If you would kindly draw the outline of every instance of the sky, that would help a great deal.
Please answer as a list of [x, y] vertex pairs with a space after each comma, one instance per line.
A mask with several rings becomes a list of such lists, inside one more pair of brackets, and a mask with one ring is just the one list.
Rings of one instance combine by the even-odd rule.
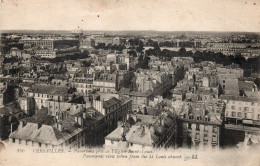
[[1, 0], [0, 26], [2, 30], [73, 30], [77, 29], [88, 30], [143, 30], [170, 31], [229, 31], [252, 32], [260, 32], [260, 0]]

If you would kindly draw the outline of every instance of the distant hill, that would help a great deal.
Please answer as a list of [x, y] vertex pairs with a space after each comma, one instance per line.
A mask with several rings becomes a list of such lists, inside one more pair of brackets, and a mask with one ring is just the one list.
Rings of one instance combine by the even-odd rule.
[[[188, 35], [227, 35], [246, 34], [256, 34], [260, 35], [260, 33], [258, 32], [216, 32], [210, 31], [212, 32], [200, 31], [155, 31], [151, 30], [135, 31], [101, 31], [87, 30], [83, 30], [83, 32], [85, 35], [92, 34], [103, 33], [107, 35], [116, 36], [146, 36], [153, 35], [162, 36], [181, 35], [181, 34]], [[1, 33], [13, 33], [32, 34], [68, 34], [72, 32], [69, 30], [2, 30]]]

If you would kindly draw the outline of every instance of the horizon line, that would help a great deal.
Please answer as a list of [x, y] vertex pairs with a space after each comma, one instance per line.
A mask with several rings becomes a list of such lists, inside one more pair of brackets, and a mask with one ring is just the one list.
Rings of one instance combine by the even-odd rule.
[[[200, 31], [194, 30], [195, 31], [191, 30], [89, 30], [79, 29], [77, 30], [86, 31], [102, 31], [115, 32], [134, 31], [132, 32], [141, 31], [145, 31], [150, 32], [148, 31], [155, 32], [209, 32], [226, 33], [224, 32], [229, 33], [227, 32], [236, 33], [260, 33], [260, 31], [215, 31], [211, 30], [203, 31], [205, 30]], [[0, 32], [3, 31], [72, 31], [77, 29], [72, 29], [70, 30], [66, 29], [54, 30], [50, 29], [46, 30], [42, 29], [13, 29], [7, 30], [9, 29], [2, 29], [4, 30], [0, 30]]]

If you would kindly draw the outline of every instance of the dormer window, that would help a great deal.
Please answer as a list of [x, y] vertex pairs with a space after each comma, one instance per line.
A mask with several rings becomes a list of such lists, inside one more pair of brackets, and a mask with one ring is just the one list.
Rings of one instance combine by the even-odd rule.
[[205, 116], [205, 121], [208, 122], [208, 118], [209, 117]]
[[189, 118], [190, 120], [194, 119], [193, 115], [191, 114], [190, 113]]

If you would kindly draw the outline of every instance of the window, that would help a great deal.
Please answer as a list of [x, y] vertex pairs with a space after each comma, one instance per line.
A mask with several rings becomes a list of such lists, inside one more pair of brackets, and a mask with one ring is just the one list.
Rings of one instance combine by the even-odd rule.
[[208, 131], [208, 126], [206, 124], [204, 127], [204, 131], [208, 132], [206, 131]]
[[232, 117], [236, 117], [236, 112], [232, 112]]
[[245, 113], [244, 116], [245, 119], [247, 119], [247, 113]]
[[251, 108], [251, 110], [254, 114], [254, 108]]
[[12, 138], [12, 143], [15, 143], [15, 138]]
[[223, 83], [225, 83], [225, 80], [223, 80]]
[[223, 89], [225, 89], [225, 85], [223, 85]]
[[204, 148], [206, 148], [208, 144], [207, 142], [204, 142], [203, 145]]
[[196, 130], [200, 130], [200, 129], [199, 126], [200, 128], [199, 124], [196, 124]]
[[217, 136], [216, 135], [212, 135], [212, 142], [215, 143], [217, 142]]
[[114, 142], [115, 141], [111, 140], [111, 144], [114, 144]]
[[242, 113], [240, 112], [238, 112], [238, 117], [242, 118], [240, 117], [242, 117]]
[[234, 110], [235, 110], [235, 106], [231, 106], [231, 109]]
[[218, 131], [216, 126], [213, 126], [213, 132], [216, 133], [218, 132], [216, 131]]
[[204, 141], [208, 141], [208, 135], [206, 134], [204, 134]]
[[244, 111], [248, 111], [249, 110], [248, 107], [244, 107]]
[[200, 134], [198, 133], [196, 133], [195, 138], [197, 140], [201, 139], [200, 138]]
[[[192, 128], [192, 124], [190, 123], [188, 123], [188, 129], [191, 129]], [[259, 115], [259, 117], [260, 117], [260, 116]]]

